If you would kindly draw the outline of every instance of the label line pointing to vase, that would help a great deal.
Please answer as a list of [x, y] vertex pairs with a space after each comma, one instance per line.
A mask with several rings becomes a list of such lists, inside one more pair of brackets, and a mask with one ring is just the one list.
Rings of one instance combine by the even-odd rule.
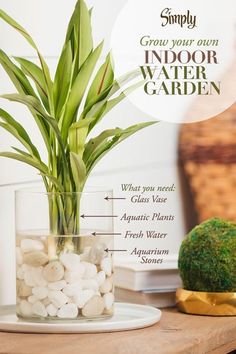
[[108, 253], [109, 252], [127, 252], [127, 250], [110, 250], [108, 248], [104, 250], [104, 251]]
[[111, 200], [126, 200], [126, 198], [114, 198], [110, 197], [106, 196], [108, 197], [103, 198], [108, 201]]
[[115, 235], [120, 236], [123, 234], [121, 233], [101, 233], [93, 232], [92, 235], [95, 236], [107, 236], [111, 235], [112, 236], [117, 236]]
[[107, 218], [116, 218], [119, 216], [115, 215], [87, 215], [83, 214], [82, 213], [81, 218], [98, 218], [102, 217]]

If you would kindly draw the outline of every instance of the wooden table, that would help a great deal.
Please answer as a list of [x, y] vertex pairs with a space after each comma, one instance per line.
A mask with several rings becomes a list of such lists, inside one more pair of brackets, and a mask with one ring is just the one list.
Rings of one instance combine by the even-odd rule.
[[192, 316], [179, 313], [174, 309], [168, 309], [163, 311], [163, 316], [160, 323], [146, 329], [116, 333], [64, 335], [52, 334], [32, 334], [6, 333], [0, 332], [0, 353], [3, 354], [200, 354], [204, 353], [225, 354], [236, 349], [236, 317], [228, 317], [216, 318], [210, 317]]

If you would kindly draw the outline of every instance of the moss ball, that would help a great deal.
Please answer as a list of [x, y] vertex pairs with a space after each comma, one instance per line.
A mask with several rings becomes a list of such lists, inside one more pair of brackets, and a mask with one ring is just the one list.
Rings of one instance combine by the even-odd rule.
[[183, 286], [187, 290], [207, 292], [236, 292], [236, 224], [223, 220], [215, 218], [216, 219], [211, 219], [197, 226], [190, 232], [182, 243], [179, 254], [179, 259], [178, 263], [181, 277], [183, 282]]

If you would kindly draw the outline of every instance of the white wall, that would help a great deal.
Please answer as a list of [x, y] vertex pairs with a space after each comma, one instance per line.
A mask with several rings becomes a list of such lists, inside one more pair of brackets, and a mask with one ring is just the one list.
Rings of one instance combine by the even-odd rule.
[[[171, 198], [171, 212], [177, 216], [174, 224], [168, 224], [169, 236], [162, 248], [169, 248], [172, 253], [177, 253], [180, 243], [185, 231], [178, 179], [178, 172], [176, 163], [178, 130], [178, 126], [165, 123], [160, 123], [139, 133], [116, 148], [106, 157], [100, 163], [95, 170], [90, 180], [89, 185], [106, 185], [114, 188], [114, 194], [121, 196], [120, 187], [121, 183], [127, 183], [151, 185], [159, 185], [177, 183], [177, 192]], [[74, 0], [49, 1], [43, 0], [39, 1], [25, 0], [18, 1], [14, 0], [0, 0], [0, 7], [8, 12], [28, 29], [39, 44], [41, 50], [48, 60], [50, 67], [53, 69], [63, 41], [67, 21], [74, 5]], [[37, 179], [37, 173], [33, 169], [13, 161], [0, 159], [0, 215], [0, 270], [1, 274], [0, 281], [0, 303], [14, 303], [14, 204], [13, 191], [16, 186], [6, 188], [5, 184], [14, 183]], [[100, 1], [88, 1], [89, 5], [94, 5], [94, 12], [96, 32], [96, 40], [109, 35], [117, 12], [125, 1], [98, 0]], [[144, 121], [150, 119], [126, 101], [104, 119], [101, 125], [101, 129], [110, 127], [121, 126], [125, 127], [138, 121]], [[21, 37], [0, 21], [0, 47], [10, 54], [25, 56], [35, 56], [33, 52]], [[0, 99], [0, 106], [5, 108], [22, 122], [28, 130], [34, 141], [43, 149], [43, 145], [36, 128], [27, 110], [18, 105], [10, 104]], [[115, 205], [115, 212], [120, 215], [124, 212], [135, 214], [140, 213], [140, 205], [128, 205], [118, 201]], [[0, 68], [0, 93], [13, 92], [13, 88], [4, 72]], [[0, 151], [9, 149], [14, 140], [0, 129]], [[117, 238], [117, 247], [125, 247], [131, 250], [134, 245], [133, 241], [125, 241]], [[116, 220], [116, 230], [123, 233], [128, 226]], [[157, 247], [157, 241], [150, 242], [150, 248]], [[144, 211], [153, 211], [153, 206], [149, 205]], [[146, 243], [142, 241], [137, 245], [141, 247]], [[136, 225], [137, 231], [141, 225]], [[161, 111], [156, 113], [161, 116]]]

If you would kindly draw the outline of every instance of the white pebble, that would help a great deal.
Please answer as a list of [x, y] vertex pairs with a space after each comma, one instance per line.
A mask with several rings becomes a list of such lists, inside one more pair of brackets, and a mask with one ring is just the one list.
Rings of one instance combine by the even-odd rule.
[[28, 302], [32, 304], [36, 303], [36, 302], [40, 300], [34, 295], [32, 295], [28, 297]]
[[32, 295], [32, 288], [26, 285], [24, 281], [23, 282], [22, 280], [17, 282], [17, 295], [20, 297], [27, 297], [31, 295]]
[[94, 278], [94, 280], [96, 280], [99, 286], [101, 286], [105, 280], [106, 279], [106, 275], [104, 271], [100, 271]]
[[22, 268], [23, 267], [18, 267], [17, 270], [17, 278], [21, 280], [25, 279], [24, 278], [24, 272]]
[[75, 296], [81, 289], [82, 291], [82, 286], [78, 284], [68, 284], [65, 288], [64, 286], [63, 293], [70, 297]]
[[39, 251], [32, 251], [34, 252], [29, 252], [24, 254], [23, 259], [24, 263], [31, 266], [36, 267], [42, 266], [48, 263], [48, 257], [45, 252]]
[[67, 284], [65, 280], [59, 280], [61, 281], [50, 283], [48, 284], [48, 288], [52, 290], [62, 290]]
[[42, 242], [37, 240], [29, 239], [25, 239], [21, 240], [21, 250], [26, 253], [27, 252], [38, 251], [42, 251], [44, 248], [44, 246]]
[[94, 291], [90, 289], [91, 290], [82, 290], [77, 293], [73, 298], [73, 300], [80, 309], [84, 307], [84, 306], [94, 295]]
[[82, 262], [81, 265], [82, 263], [85, 267], [85, 271], [83, 275], [84, 280], [85, 279], [89, 279], [94, 277], [97, 273], [97, 268], [94, 264], [86, 262]]
[[80, 256], [74, 253], [65, 253], [60, 256], [60, 261], [64, 266], [67, 270], [72, 270], [76, 271], [78, 266], [79, 266], [80, 262]]
[[33, 267], [30, 267], [30, 266], [26, 264], [22, 264], [22, 270], [25, 272], [30, 269]]
[[20, 303], [19, 309], [21, 314], [22, 314], [22, 316], [28, 317], [32, 316], [33, 312], [32, 310], [32, 306], [28, 301], [24, 300], [23, 299]]
[[50, 303], [51, 303], [48, 297], [43, 300], [42, 301], [42, 302], [46, 308]]
[[49, 291], [48, 296], [48, 297], [55, 307], [60, 308], [60, 307], [68, 302], [68, 298], [63, 292], [59, 291]]
[[35, 267], [27, 267], [24, 273], [24, 278], [26, 285], [33, 287], [40, 286], [45, 286], [47, 285], [47, 281], [43, 278], [43, 273], [42, 275], [43, 268], [41, 267], [33, 268]]
[[80, 261], [87, 262], [89, 261], [89, 255], [91, 248], [92, 247], [85, 247], [82, 254], [80, 254]]
[[34, 287], [32, 290], [33, 295], [34, 295], [40, 300], [41, 300], [45, 299], [48, 295], [48, 289], [45, 287]]
[[106, 294], [104, 293], [108, 293], [112, 290], [113, 286], [113, 282], [112, 277], [108, 278], [107, 278], [102, 285], [101, 285], [99, 289], [101, 293]]
[[72, 271], [66, 270], [65, 273], [64, 278], [67, 282], [68, 283], [74, 283], [79, 282], [84, 274], [85, 270], [85, 265], [82, 263], [80, 263], [76, 271]]
[[58, 309], [52, 304], [49, 304], [46, 308], [48, 315], [52, 317], [55, 317], [57, 314]]
[[47, 281], [43, 276], [43, 267], [40, 267], [36, 268], [32, 268], [35, 270], [33, 271], [35, 274], [35, 278], [36, 286], [43, 286], [41, 287], [47, 286], [48, 282]]
[[58, 317], [61, 318], [66, 318], [70, 319], [75, 318], [78, 316], [78, 309], [76, 305], [77, 304], [71, 303], [69, 304], [63, 305], [59, 310], [57, 314]]
[[86, 279], [88, 280], [83, 280], [82, 283], [82, 289], [91, 289], [95, 291], [96, 292], [98, 291], [99, 287], [98, 282], [96, 280], [92, 279]]
[[98, 296], [94, 296], [86, 303], [82, 310], [82, 315], [86, 317], [92, 317], [99, 316], [103, 313], [104, 309], [104, 302], [102, 297]]
[[89, 260], [90, 262], [98, 265], [102, 260], [104, 258], [107, 256], [107, 252], [106, 254], [105, 249], [108, 247], [103, 243], [97, 243], [91, 247], [91, 249], [89, 253]]
[[23, 261], [23, 257], [22, 252], [20, 248], [21, 247], [16, 247], [16, 261], [17, 265], [22, 265]]
[[64, 274], [64, 268], [61, 263], [60, 263], [57, 261], [52, 261], [44, 267], [43, 271], [43, 275], [45, 279], [49, 282], [54, 282], [58, 281], [62, 279]]
[[34, 278], [34, 273], [33, 269], [29, 269], [25, 271], [24, 274], [24, 280], [26, 284], [27, 285], [32, 287], [36, 286], [35, 277]]
[[110, 292], [111, 293], [108, 293], [103, 296], [105, 307], [108, 310], [110, 310], [112, 307], [114, 303], [114, 294]]
[[105, 272], [107, 276], [111, 276], [112, 272], [112, 262], [111, 258], [104, 258], [101, 262], [101, 268], [104, 272], [105, 270]]
[[47, 317], [47, 312], [45, 306], [39, 301], [35, 303], [32, 306], [32, 310], [35, 315], [42, 317]]

